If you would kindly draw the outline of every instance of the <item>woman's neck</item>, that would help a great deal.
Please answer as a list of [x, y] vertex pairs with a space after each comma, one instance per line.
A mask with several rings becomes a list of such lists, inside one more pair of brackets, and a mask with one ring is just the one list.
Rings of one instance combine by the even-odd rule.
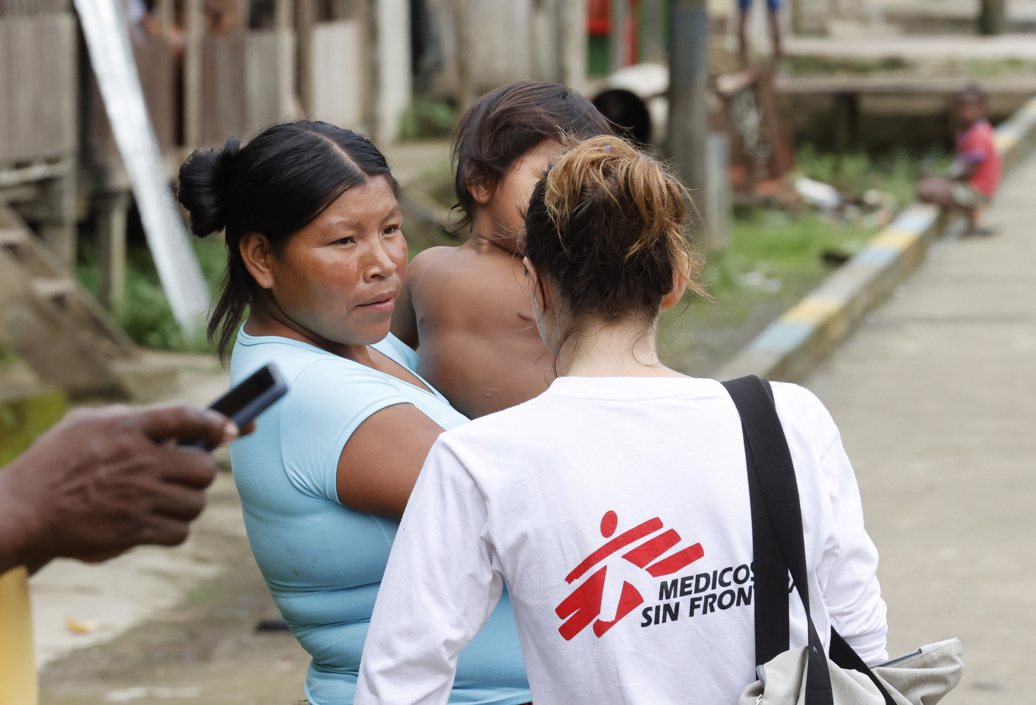
[[477, 209], [473, 217], [469, 241], [477, 247], [490, 247], [498, 249], [509, 255], [516, 255], [519, 251], [518, 239], [519, 233], [506, 233], [500, 225], [494, 221], [490, 214], [483, 209]]
[[584, 324], [565, 341], [557, 356], [557, 368], [559, 376], [622, 377], [680, 377], [684, 376], [661, 363], [657, 353], [655, 323], [646, 324], [641, 318], [613, 322], [591, 321]]
[[294, 322], [275, 306], [271, 307], [264, 301], [254, 301], [244, 324], [245, 333], [257, 336], [277, 336], [304, 342], [339, 356], [375, 368], [368, 345], [344, 345], [327, 340]]

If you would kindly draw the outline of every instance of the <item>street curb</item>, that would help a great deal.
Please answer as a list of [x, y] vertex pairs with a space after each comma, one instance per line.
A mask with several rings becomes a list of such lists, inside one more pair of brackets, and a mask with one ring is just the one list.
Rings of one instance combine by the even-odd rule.
[[[769, 326], [713, 375], [719, 379], [729, 379], [751, 374], [777, 380], [797, 381], [802, 379], [843, 340], [853, 331], [867, 313], [883, 300], [922, 263], [929, 246], [947, 223], [934, 205], [915, 204], [908, 207], [888, 226], [879, 232], [866, 246], [804, 298]], [[1002, 157], [1006, 176], [1036, 144], [1036, 96], [996, 129], [995, 144]]]

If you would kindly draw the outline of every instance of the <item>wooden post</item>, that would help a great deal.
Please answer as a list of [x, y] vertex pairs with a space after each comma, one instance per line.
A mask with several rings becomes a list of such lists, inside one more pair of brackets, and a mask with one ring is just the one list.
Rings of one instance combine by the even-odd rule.
[[202, 0], [186, 0], [185, 23], [184, 86], [184, 130], [185, 146], [190, 149], [200, 147], [202, 132], [202, 79], [204, 43], [204, 22]]
[[707, 129], [705, 91], [707, 75], [707, 26], [708, 22], [706, 0], [673, 0], [670, 7], [670, 35], [669, 150], [674, 158], [678, 171], [692, 190], [700, 190], [704, 181], [703, 164], [705, 134]]
[[247, 31], [249, 26], [250, 12], [250, 4], [249, 0], [223, 0], [223, 12], [220, 19], [219, 32], [224, 33]]
[[457, 105], [462, 112], [475, 100], [476, 92], [472, 78], [472, 72], [468, 64], [469, 51], [472, 45], [470, 38], [470, 24], [466, 10], [466, 0], [453, 0], [450, 4], [452, 8], [452, 20], [454, 31], [454, 55], [456, 63], [457, 86], [456, 95]]
[[382, 99], [381, 79], [382, 71], [379, 49], [381, 43], [384, 39], [378, 16], [377, 0], [361, 0], [359, 4], [359, 20], [364, 30], [363, 60], [365, 67], [365, 79], [363, 83], [364, 104], [363, 119], [367, 130], [377, 144], [382, 141], [380, 111]]
[[978, 26], [979, 24], [979, 33], [983, 35], [996, 35], [1004, 33], [1006, 22], [1006, 0], [981, 0], [981, 5]]
[[121, 313], [125, 300], [126, 227], [129, 202], [129, 193], [125, 191], [112, 193], [98, 194], [95, 199], [97, 226], [96, 231], [99, 237], [100, 275], [100, 284], [99, 297], [102, 304], [116, 317]]
[[640, 0], [641, 10], [640, 14], [642, 25], [640, 36], [642, 41], [640, 45], [640, 60], [657, 62], [664, 61], [666, 53], [665, 40], [663, 34], [663, 14], [665, 4], [664, 0]]
[[707, 0], [672, 0], [670, 7], [670, 25], [669, 58], [670, 76], [668, 124], [669, 134], [668, 148], [678, 171], [689, 189], [705, 224], [709, 223], [705, 205], [705, 173], [707, 117], [706, 102], [708, 17]]
[[553, 21], [556, 67], [554, 80], [581, 92], [586, 84], [587, 64], [587, 0], [555, 0]]
[[296, 7], [299, 90], [299, 96], [303, 112], [309, 117], [313, 117], [313, 26], [316, 20], [316, 10], [313, 0], [298, 0]]
[[840, 152], [846, 151], [856, 144], [859, 130], [858, 115], [858, 95], [851, 92], [840, 92], [833, 95], [834, 105], [834, 142], [836, 150]]
[[626, 32], [628, 0], [611, 0], [610, 7], [610, 30], [609, 61], [610, 71], [615, 71], [627, 65], [627, 37]]
[[39, 233], [44, 241], [66, 266], [74, 268], [77, 255], [76, 198], [76, 177], [73, 162], [69, 159], [67, 173], [45, 182], [43, 189], [45, 209], [38, 227]]
[[291, 0], [276, 0], [275, 4], [274, 27], [277, 31], [291, 31], [294, 19], [294, 8]]
[[277, 34], [278, 50], [280, 54], [278, 64], [279, 68], [278, 81], [278, 100], [283, 114], [298, 118], [295, 91], [297, 77], [295, 49], [293, 39], [294, 7], [293, 0], [275, 0], [274, 28]]
[[160, 28], [164, 36], [168, 36], [169, 31], [172, 29], [174, 22], [174, 4], [173, 0], [157, 0], [154, 12]]

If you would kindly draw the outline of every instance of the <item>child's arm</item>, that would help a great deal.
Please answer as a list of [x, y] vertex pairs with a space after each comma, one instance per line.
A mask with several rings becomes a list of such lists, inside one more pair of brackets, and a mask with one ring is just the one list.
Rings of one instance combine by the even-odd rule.
[[954, 161], [949, 170], [948, 175], [952, 180], [967, 181], [971, 177], [978, 165], [986, 161], [994, 147], [991, 142], [983, 140], [977, 136], [973, 129], [965, 136], [964, 143], [958, 150]]
[[404, 343], [414, 349], [418, 347], [419, 339], [416, 316], [411, 299], [408, 283], [405, 279], [400, 290], [397, 302], [393, 312], [391, 324], [391, 332]]
[[978, 164], [982, 163], [988, 157], [984, 153], [978, 152], [970, 153], [959, 154], [949, 168], [948, 173], [948, 178], [958, 181], [967, 181], [971, 176]]

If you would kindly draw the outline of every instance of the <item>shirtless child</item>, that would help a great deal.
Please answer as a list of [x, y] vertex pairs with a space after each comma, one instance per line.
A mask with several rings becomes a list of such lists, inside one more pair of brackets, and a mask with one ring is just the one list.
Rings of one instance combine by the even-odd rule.
[[550, 83], [514, 82], [482, 96], [465, 113], [455, 131], [452, 152], [457, 200], [464, 217], [462, 225], [471, 225], [469, 240], [457, 247], [433, 247], [421, 253], [412, 260], [393, 317], [392, 332], [412, 347], [420, 346], [419, 373], [446, 396], [457, 410], [472, 418], [515, 405], [543, 392], [553, 378], [553, 356], [540, 341], [518, 251], [525, 210], [534, 187], [552, 159], [565, 150], [564, 142], [612, 132], [609, 123], [590, 102], [567, 87]]

